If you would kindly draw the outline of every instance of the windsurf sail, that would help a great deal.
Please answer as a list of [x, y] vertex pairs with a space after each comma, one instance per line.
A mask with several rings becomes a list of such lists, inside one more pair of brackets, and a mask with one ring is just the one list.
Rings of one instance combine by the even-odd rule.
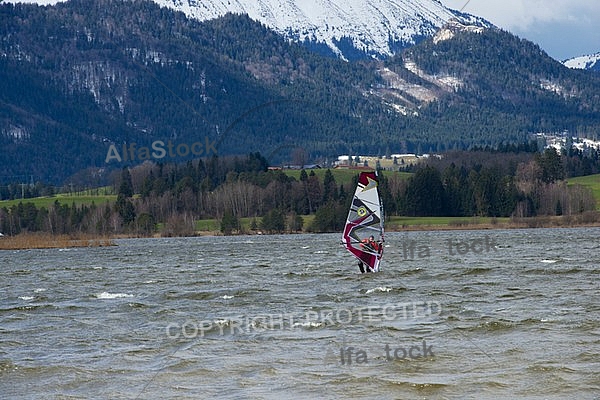
[[[383, 206], [379, 195], [378, 178], [376, 170], [371, 172], [362, 172], [359, 177], [358, 184], [352, 202], [342, 236], [342, 242], [346, 249], [350, 252], [372, 272], [378, 272], [383, 252], [384, 232], [384, 223]], [[373, 240], [369, 239], [373, 236]]]

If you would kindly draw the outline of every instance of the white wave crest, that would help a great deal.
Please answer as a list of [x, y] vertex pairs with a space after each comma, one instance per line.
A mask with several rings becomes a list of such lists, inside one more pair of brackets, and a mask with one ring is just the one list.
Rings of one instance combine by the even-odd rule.
[[133, 295], [124, 293], [115, 293], [103, 292], [99, 294], [94, 295], [99, 299], [110, 299], [125, 298], [129, 298], [133, 297]]
[[392, 288], [384, 287], [379, 287], [371, 289], [370, 289], [366, 291], [366, 294], [368, 294], [376, 292], [389, 292], [393, 289]]
[[310, 321], [311, 322], [295, 323], [294, 323], [293, 327], [311, 328], [315, 328], [322, 327], [324, 324], [322, 322], [318, 322]]

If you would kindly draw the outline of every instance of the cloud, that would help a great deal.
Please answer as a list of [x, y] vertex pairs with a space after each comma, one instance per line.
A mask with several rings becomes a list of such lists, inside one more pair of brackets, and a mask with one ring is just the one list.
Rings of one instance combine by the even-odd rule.
[[472, 14], [483, 17], [499, 27], [538, 44], [553, 57], [560, 60], [585, 54], [597, 53], [600, 49], [600, 31], [597, 26], [600, 19], [600, 1], [596, 0], [504, 0], [500, 1], [480, 0], [441, 0], [444, 5], [451, 8], [460, 10], [466, 5], [463, 11]]
[[[551, 23], [589, 24], [600, 19], [600, 2], [596, 0], [504, 0], [500, 2], [496, 1], [492, 2], [488, 0], [470, 0], [463, 11], [483, 17], [500, 27], [509, 30], [526, 31], [537, 24]], [[468, 2], [464, 0], [442, 0], [443, 4], [454, 9], [460, 9]]]

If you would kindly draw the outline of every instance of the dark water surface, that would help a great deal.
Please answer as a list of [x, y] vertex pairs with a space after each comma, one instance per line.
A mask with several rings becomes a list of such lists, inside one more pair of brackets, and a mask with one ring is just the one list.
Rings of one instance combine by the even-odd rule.
[[600, 228], [389, 233], [380, 274], [360, 275], [354, 259], [339, 246], [339, 235], [308, 235], [119, 240], [117, 247], [106, 248], [0, 251], [0, 398], [5, 399], [315, 399], [600, 399]]

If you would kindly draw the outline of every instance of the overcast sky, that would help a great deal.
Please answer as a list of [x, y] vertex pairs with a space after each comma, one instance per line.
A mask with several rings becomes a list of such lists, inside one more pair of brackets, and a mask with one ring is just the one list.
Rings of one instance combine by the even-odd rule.
[[445, 6], [455, 9], [460, 9], [466, 5], [463, 11], [472, 14], [483, 17], [499, 27], [536, 43], [551, 56], [559, 60], [600, 52], [600, 1], [596, 0], [504, 0], [500, 1], [480, 0], [471, 0], [466, 4], [468, 0], [440, 0]]

